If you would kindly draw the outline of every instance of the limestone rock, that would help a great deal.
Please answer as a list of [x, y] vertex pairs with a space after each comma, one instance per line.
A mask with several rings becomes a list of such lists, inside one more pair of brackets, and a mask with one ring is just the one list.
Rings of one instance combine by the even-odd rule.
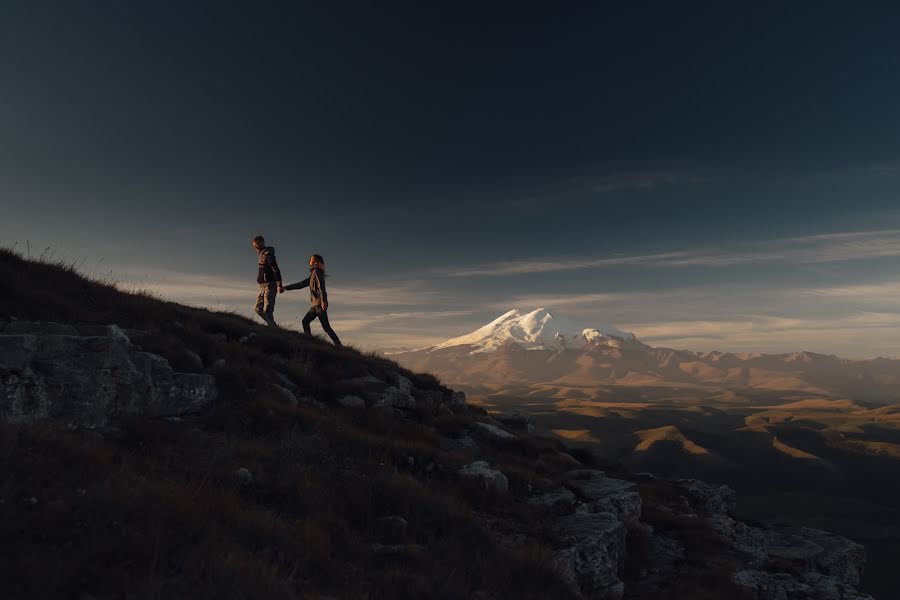
[[859, 592], [849, 585], [829, 576], [816, 573], [806, 573], [796, 577], [789, 573], [752, 570], [741, 570], [735, 574], [734, 581], [740, 587], [754, 600], [874, 600], [871, 596]]
[[556, 568], [562, 577], [578, 588], [585, 597], [606, 600], [618, 600], [624, 595], [624, 584], [618, 577], [624, 562], [626, 530], [624, 525], [613, 513], [574, 513], [558, 520], [553, 527], [559, 538], [562, 548], [556, 552], [555, 559]]
[[27, 423], [50, 420], [72, 427], [103, 427], [119, 416], [173, 416], [196, 411], [208, 405], [217, 395], [215, 379], [210, 375], [175, 373], [166, 359], [157, 355], [140, 351], [130, 344], [127, 336], [116, 326], [90, 332], [106, 335], [80, 335], [74, 327], [53, 323], [33, 323], [18, 321], [7, 325], [0, 337], [0, 418], [12, 423]]
[[458, 472], [463, 478], [477, 482], [477, 487], [482, 488], [490, 494], [499, 495], [505, 494], [508, 490], [508, 478], [501, 472], [491, 468], [489, 464], [485, 461], [475, 461], [461, 468]]
[[375, 407], [386, 408], [411, 409], [415, 408], [416, 404], [415, 398], [409, 392], [399, 386], [388, 386], [381, 395], [381, 396], [375, 403]]
[[676, 483], [684, 493], [690, 505], [702, 516], [709, 516], [728, 513], [734, 508], [735, 500], [735, 491], [726, 485], [715, 485], [694, 479], [679, 479]]
[[607, 477], [603, 471], [585, 469], [567, 472], [567, 484], [587, 505], [589, 512], [609, 512], [614, 514], [622, 521], [628, 523], [636, 523], [640, 518], [642, 502], [635, 483], [628, 481]]
[[349, 408], [365, 408], [365, 403], [364, 399], [358, 396], [354, 395], [346, 395], [338, 400], [338, 403], [342, 406]]
[[489, 423], [477, 422], [473, 424], [479, 432], [489, 437], [496, 439], [507, 440], [514, 439], [515, 436], [495, 425]]
[[461, 391], [452, 391], [449, 397], [445, 402], [445, 405], [449, 407], [454, 412], [467, 409], [467, 403], [465, 393]]
[[560, 516], [574, 513], [580, 502], [573, 492], [565, 488], [558, 488], [526, 500], [528, 504], [544, 512]]
[[531, 433], [535, 431], [535, 421], [533, 417], [519, 413], [517, 413], [510, 415], [504, 415], [497, 418], [502, 424], [510, 429]]

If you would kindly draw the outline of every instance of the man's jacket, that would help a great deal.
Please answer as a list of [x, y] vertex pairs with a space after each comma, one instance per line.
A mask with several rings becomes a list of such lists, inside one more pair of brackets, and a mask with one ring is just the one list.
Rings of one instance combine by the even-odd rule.
[[262, 284], [271, 283], [280, 284], [282, 280], [281, 274], [275, 257], [274, 248], [270, 246], [259, 250], [258, 271], [257, 283]]

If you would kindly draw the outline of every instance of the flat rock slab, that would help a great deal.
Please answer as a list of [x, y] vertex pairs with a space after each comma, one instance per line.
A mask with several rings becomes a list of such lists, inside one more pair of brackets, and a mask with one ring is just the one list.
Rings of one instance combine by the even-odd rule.
[[607, 477], [603, 471], [584, 469], [569, 471], [566, 475], [566, 485], [587, 505], [589, 512], [611, 512], [623, 521], [631, 523], [639, 521], [642, 504], [637, 484], [629, 481]]
[[755, 570], [741, 570], [734, 575], [734, 582], [754, 600], [874, 600], [871, 596], [860, 592], [848, 584], [841, 582], [834, 578], [817, 573], [805, 573], [798, 576], [787, 573], [777, 573]]
[[492, 424], [480, 422], [476, 422], [474, 425], [477, 431], [491, 438], [505, 440], [515, 439], [515, 436], [499, 427]]
[[547, 513], [561, 516], [570, 514], [574, 512], [580, 503], [578, 497], [571, 491], [565, 488], [559, 488], [528, 499], [526, 503]]

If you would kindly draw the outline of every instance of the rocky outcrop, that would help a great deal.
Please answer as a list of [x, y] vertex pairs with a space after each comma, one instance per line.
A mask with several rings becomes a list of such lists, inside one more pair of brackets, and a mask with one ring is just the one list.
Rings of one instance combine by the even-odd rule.
[[625, 523], [636, 523], [640, 519], [641, 509], [641, 498], [638, 492], [638, 485], [629, 481], [607, 477], [603, 471], [582, 469], [568, 472], [566, 476], [566, 484], [584, 502], [587, 512], [609, 512], [614, 514]]
[[78, 327], [56, 323], [13, 321], [0, 330], [0, 418], [11, 423], [29, 423], [50, 420], [72, 427], [102, 427], [121, 416], [173, 416], [197, 411], [208, 405], [217, 395], [215, 380], [211, 375], [192, 373], [176, 373], [163, 357], [140, 350], [131, 344], [127, 335], [116, 325]]
[[563, 516], [575, 512], [578, 507], [583, 505], [575, 494], [571, 491], [565, 488], [558, 488], [531, 498], [526, 502], [531, 506], [541, 511], [552, 515]]
[[554, 523], [554, 530], [562, 546], [555, 554], [555, 566], [560, 575], [578, 589], [587, 598], [607, 600], [617, 600], [623, 596], [625, 587], [619, 576], [625, 555], [626, 527], [613, 513], [602, 512], [600, 513], [574, 513], [561, 518]]
[[480, 422], [475, 422], [474, 425], [478, 434], [482, 434], [484, 437], [501, 440], [510, 440], [516, 437], [495, 424]]
[[492, 495], [504, 495], [508, 490], [508, 479], [503, 473], [490, 467], [489, 463], [485, 461], [475, 461], [458, 470], [459, 475], [472, 484], [475, 488], [480, 489]]
[[809, 572], [797, 574], [751, 570], [742, 570], [735, 574], [734, 581], [754, 600], [874, 600], [871, 596], [859, 592], [852, 586], [834, 578], [813, 572]]
[[709, 516], [728, 513], [733, 510], [735, 503], [735, 491], [726, 485], [714, 485], [695, 479], [680, 479], [675, 482], [682, 491], [691, 507], [701, 516]]
[[[466, 407], [464, 393], [447, 390], [419, 390], [408, 378], [397, 372], [388, 374], [386, 380], [370, 375], [343, 380], [341, 386], [349, 391], [339, 402], [344, 406], [346, 398], [353, 398], [352, 403], [354, 407], [366, 406], [380, 409], [387, 413], [401, 416], [420, 407], [427, 409], [435, 409], [442, 405], [447, 406], [456, 406], [458, 411]], [[461, 395], [461, 405], [456, 400]]]
[[519, 413], [517, 413], [510, 415], [501, 415], [496, 417], [502, 424], [510, 429], [520, 431], [527, 433], [533, 433], [535, 430], [535, 421], [533, 417]]
[[866, 558], [864, 548], [851, 540], [825, 531], [802, 527], [756, 527], [735, 519], [729, 514], [734, 506], [735, 492], [725, 485], [716, 486], [701, 481], [681, 479], [676, 483], [684, 493], [687, 503], [697, 514], [708, 517], [714, 529], [730, 546], [741, 563], [741, 567], [734, 576], [734, 582], [757, 600], [808, 599], [858, 600], [871, 598], [853, 589], [860, 581]]
[[416, 400], [412, 394], [414, 387], [412, 383], [406, 377], [394, 372], [393, 377], [394, 383], [386, 387], [378, 399], [374, 402], [374, 406], [382, 408], [390, 408], [410, 410], [416, 408]]

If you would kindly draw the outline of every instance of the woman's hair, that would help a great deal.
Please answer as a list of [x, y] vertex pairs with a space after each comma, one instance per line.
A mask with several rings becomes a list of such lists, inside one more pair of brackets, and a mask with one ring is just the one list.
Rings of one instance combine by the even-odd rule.
[[321, 270], [323, 275], [325, 274], [325, 263], [324, 259], [321, 255], [317, 254], [313, 254], [312, 257], [317, 262], [317, 267]]

